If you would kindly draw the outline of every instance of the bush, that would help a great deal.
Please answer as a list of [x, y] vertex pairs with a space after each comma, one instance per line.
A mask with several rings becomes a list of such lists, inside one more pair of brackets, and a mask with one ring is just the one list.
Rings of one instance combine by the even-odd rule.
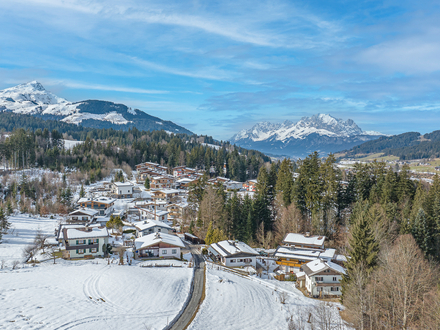
[[207, 248], [203, 248], [202, 250], [202, 254], [205, 255], [209, 254], [208, 253], [208, 252]]

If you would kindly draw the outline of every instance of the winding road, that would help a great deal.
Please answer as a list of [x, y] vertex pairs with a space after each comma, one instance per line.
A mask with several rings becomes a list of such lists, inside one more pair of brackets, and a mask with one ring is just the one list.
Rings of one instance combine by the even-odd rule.
[[193, 256], [195, 265], [195, 270], [193, 282], [194, 287], [192, 295], [190, 300], [188, 304], [183, 312], [179, 318], [169, 330], [183, 330], [187, 328], [196, 313], [201, 302], [202, 297], [205, 278], [205, 263], [198, 246], [188, 246]]

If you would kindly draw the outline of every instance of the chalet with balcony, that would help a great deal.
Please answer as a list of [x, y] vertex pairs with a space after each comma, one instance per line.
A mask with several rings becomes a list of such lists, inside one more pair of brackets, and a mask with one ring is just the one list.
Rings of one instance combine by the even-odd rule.
[[108, 243], [109, 235], [106, 227], [85, 227], [75, 228], [63, 227], [60, 235], [60, 239], [65, 247], [63, 253], [63, 257], [68, 259], [77, 258], [104, 256], [103, 245]]
[[174, 184], [174, 179], [172, 176], [166, 175], [162, 175], [164, 176], [159, 176], [151, 177], [150, 182], [150, 189], [163, 189], [172, 188], [172, 187]]
[[297, 285], [301, 287], [305, 287], [310, 296], [323, 298], [337, 296], [341, 296], [341, 285], [340, 283], [345, 273], [345, 268], [333, 262], [322, 259], [317, 259], [302, 266], [302, 272], [298, 277]]
[[278, 260], [276, 262], [284, 272], [289, 273], [298, 272], [303, 264], [307, 264], [308, 262], [316, 260], [320, 258], [329, 261], [335, 260], [336, 256], [336, 249], [325, 249], [324, 244], [325, 240], [325, 236], [312, 236], [307, 233], [304, 235], [302, 234], [290, 233], [286, 235], [283, 241], [283, 245], [278, 247], [273, 256]]
[[77, 205], [82, 208], [88, 208], [93, 209], [99, 211], [99, 215], [110, 215], [113, 210], [113, 207], [116, 200], [114, 198], [104, 197], [99, 197], [97, 198], [81, 198], [77, 201]]
[[67, 223], [76, 224], [89, 224], [95, 221], [97, 216], [98, 216], [99, 212], [98, 210], [87, 208], [82, 208], [69, 213], [67, 219]]

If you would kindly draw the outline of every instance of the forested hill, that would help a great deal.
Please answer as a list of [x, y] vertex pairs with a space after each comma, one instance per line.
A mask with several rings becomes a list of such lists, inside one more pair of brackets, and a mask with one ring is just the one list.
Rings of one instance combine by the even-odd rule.
[[391, 155], [397, 156], [402, 160], [427, 158], [440, 157], [440, 130], [422, 135], [417, 132], [410, 132], [388, 137], [380, 137], [379, 139], [372, 141], [368, 141], [345, 152], [345, 157], [355, 157], [364, 156], [370, 154], [382, 153], [384, 156]]
[[[75, 167], [87, 173], [92, 181], [103, 178], [102, 169], [126, 164], [132, 168], [137, 164], [148, 161], [160, 163], [170, 168], [180, 165], [184, 165], [208, 171], [212, 168], [216, 175], [222, 175], [224, 163], [227, 168], [227, 176], [234, 180], [241, 181], [257, 177], [259, 168], [266, 162], [270, 162], [270, 158], [260, 152], [232, 146], [229, 142], [219, 142], [208, 136], [203, 136], [180, 134], [171, 134], [165, 131], [141, 131], [135, 128], [125, 130], [84, 128], [84, 127], [51, 120], [44, 120], [31, 116], [6, 113], [0, 113], [0, 130], [9, 133], [0, 139], [0, 160], [5, 165], [11, 167], [14, 163], [27, 166], [36, 164], [41, 167], [56, 168], [63, 166], [71, 168]], [[85, 141], [70, 150], [64, 150], [63, 145], [63, 138]]]

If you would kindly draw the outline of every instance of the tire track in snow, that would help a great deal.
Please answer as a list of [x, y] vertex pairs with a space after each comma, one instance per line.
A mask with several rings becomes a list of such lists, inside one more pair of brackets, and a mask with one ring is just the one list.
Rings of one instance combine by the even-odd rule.
[[70, 329], [90, 323], [104, 321], [121, 319], [122, 318], [133, 319], [131, 318], [142, 319], [146, 319], [152, 316], [159, 317], [163, 316], [163, 317], [175, 315], [176, 311], [174, 310], [167, 310], [169, 311], [158, 312], [142, 313], [142, 315], [136, 314], [128, 314], [112, 316], [96, 315], [87, 317], [73, 321], [67, 322], [60, 326], [59, 326], [53, 330], [66, 330]]

